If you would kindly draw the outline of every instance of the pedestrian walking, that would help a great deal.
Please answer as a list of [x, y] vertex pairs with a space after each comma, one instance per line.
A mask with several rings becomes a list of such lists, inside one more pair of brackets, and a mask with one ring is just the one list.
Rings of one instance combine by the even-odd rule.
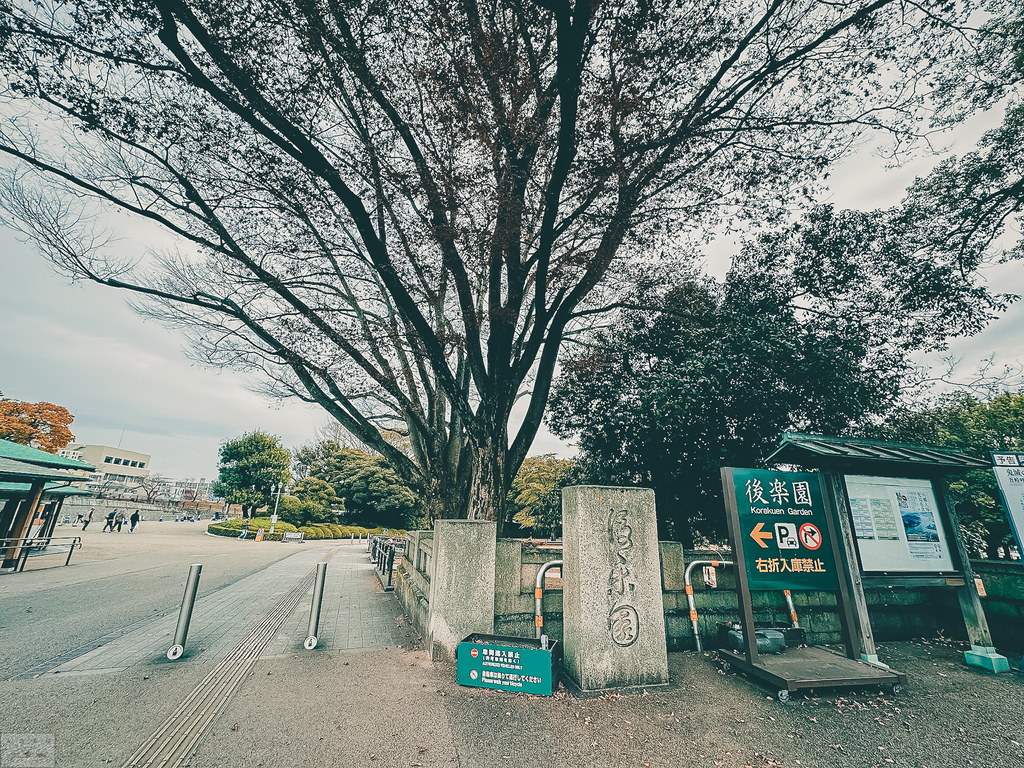
[[94, 508], [90, 508], [90, 509], [84, 518], [82, 526], [82, 531], [84, 531], [88, 526], [91, 523], [94, 510]]
[[118, 509], [114, 517], [114, 525], [117, 529], [117, 532], [121, 532], [123, 525], [125, 521], [125, 515], [124, 510]]
[[245, 539], [247, 535], [249, 527], [249, 522], [250, 522], [249, 518], [245, 518], [239, 539]]
[[115, 514], [113, 510], [108, 513], [106, 517], [104, 526], [101, 532], [105, 532], [109, 529], [113, 533]]
[[133, 513], [129, 519], [130, 521], [130, 525], [129, 532], [133, 533], [137, 526], [139, 522], [140, 518], [140, 513], [137, 508]]
[[79, 512], [73, 525], [77, 526], [78, 524], [83, 522], [84, 517], [83, 513]]

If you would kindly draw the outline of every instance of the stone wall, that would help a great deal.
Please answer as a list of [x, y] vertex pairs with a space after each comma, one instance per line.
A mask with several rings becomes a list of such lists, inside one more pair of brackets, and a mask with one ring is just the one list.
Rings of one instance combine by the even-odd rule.
[[[876, 640], [882, 642], [943, 634], [954, 639], [967, 639], [956, 595], [953, 589], [868, 586], [866, 596]], [[534, 584], [541, 564], [561, 558], [561, 545], [556, 543], [503, 539], [496, 543], [494, 633], [519, 637], [534, 637]], [[983, 580], [988, 596], [982, 599], [996, 645], [1013, 650], [1024, 648], [1024, 567], [1019, 563], [976, 561], [972, 564]], [[728, 558], [728, 552], [684, 551], [677, 542], [659, 542], [667, 642], [669, 650], [695, 649], [684, 584], [685, 564], [693, 561]], [[398, 593], [407, 614], [421, 633], [426, 631], [433, 532], [423, 531], [410, 533], [406, 553], [398, 570]], [[699, 630], [707, 648], [715, 646], [718, 622], [738, 620], [738, 606], [732, 567], [716, 568], [717, 588], [711, 589], [703, 582], [703, 569], [699, 566], [692, 571]], [[800, 625], [806, 629], [811, 643], [841, 643], [840, 625], [833, 593], [795, 592], [793, 598]], [[753, 594], [755, 620], [759, 623], [789, 624], [788, 609], [782, 591]], [[544, 632], [554, 639], [562, 639], [562, 591], [556, 587], [544, 591]], [[558, 585], [550, 579], [559, 572], [550, 569], [547, 584]]]
[[986, 594], [981, 600], [990, 628], [995, 646], [1017, 652], [1024, 651], [1024, 563], [1017, 561], [978, 560], [972, 562], [976, 577], [981, 577]]
[[[92, 524], [102, 520], [109, 511], [121, 509], [126, 510], [129, 516], [135, 509], [140, 510], [140, 515], [147, 521], [157, 521], [162, 514], [165, 521], [174, 519], [175, 509], [160, 505], [131, 501], [81, 496], [68, 496], [62, 508], [62, 516], [67, 515], [74, 521], [78, 513], [86, 514], [91, 507], [95, 510]], [[182, 510], [177, 510], [180, 515]]]

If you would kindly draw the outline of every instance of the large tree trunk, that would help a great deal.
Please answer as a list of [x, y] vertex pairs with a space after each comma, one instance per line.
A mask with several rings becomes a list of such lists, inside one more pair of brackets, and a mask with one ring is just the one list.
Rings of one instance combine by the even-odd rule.
[[505, 483], [507, 456], [507, 440], [503, 433], [496, 436], [487, 436], [475, 442], [471, 458], [472, 466], [472, 476], [466, 501], [467, 519], [492, 520], [497, 523], [497, 535], [501, 537], [506, 509], [506, 490]]

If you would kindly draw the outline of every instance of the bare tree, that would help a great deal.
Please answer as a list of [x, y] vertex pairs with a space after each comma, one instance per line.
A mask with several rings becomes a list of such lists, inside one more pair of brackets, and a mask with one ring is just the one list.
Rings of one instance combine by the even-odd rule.
[[[128, 4], [104, 0], [0, 0], [0, 49], [4, 62], [0, 151], [12, 162], [2, 195], [8, 218], [70, 274], [134, 293], [140, 309], [186, 331], [203, 363], [261, 372], [271, 393], [315, 402], [425, 493], [433, 515], [503, 518], [506, 492], [541, 424], [560, 347], [575, 327], [614, 303], [619, 282], [632, 262], [691, 259], [692, 245], [730, 212], [769, 218], [810, 186], [867, 129], [887, 129], [901, 142], [917, 129], [924, 68], [970, 42], [955, 26], [971, 9], [944, 2], [885, 0], [630, 1], [554, 0], [289, 0], [151, 0]], [[157, 225], [173, 239], [161, 250], [118, 257], [98, 219], [112, 212]], [[514, 403], [528, 400], [521, 425], [509, 427]], [[408, 453], [384, 438], [388, 430], [408, 436]]]

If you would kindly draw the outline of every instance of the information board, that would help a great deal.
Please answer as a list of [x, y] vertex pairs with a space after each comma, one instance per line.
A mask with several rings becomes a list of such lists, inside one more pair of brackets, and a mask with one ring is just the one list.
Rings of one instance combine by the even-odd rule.
[[900, 478], [848, 475], [845, 479], [852, 517], [854, 535], [860, 556], [862, 569], [866, 572], [908, 572], [921, 573], [952, 572], [954, 568], [932, 483], [926, 479]]
[[732, 469], [739, 524], [738, 532], [750, 590], [811, 590], [834, 591], [838, 589], [837, 568], [829, 534], [829, 528], [817, 474], [745, 469]]
[[1020, 551], [1024, 556], [1024, 453], [993, 453], [992, 458], [994, 466], [993, 470], [997, 480], [1003, 500]]

